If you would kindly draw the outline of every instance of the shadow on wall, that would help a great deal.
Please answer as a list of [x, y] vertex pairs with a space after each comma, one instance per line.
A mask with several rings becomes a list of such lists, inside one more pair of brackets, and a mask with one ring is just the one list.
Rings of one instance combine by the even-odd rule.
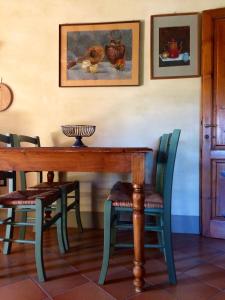
[[58, 131], [55, 131], [51, 133], [51, 137], [53, 145], [53, 146], [60, 147], [68, 147], [72, 146], [73, 140], [73, 138], [68, 138], [68, 141], [64, 142], [62, 142], [62, 139], [64, 135], [62, 132]]
[[4, 111], [0, 112], [1, 116], [0, 119], [0, 123], [1, 133], [4, 134], [10, 133], [21, 134], [28, 134], [33, 135], [30, 133], [30, 129], [33, 128], [33, 120], [32, 116], [23, 111], [18, 112], [14, 112], [6, 110], [7, 111]]

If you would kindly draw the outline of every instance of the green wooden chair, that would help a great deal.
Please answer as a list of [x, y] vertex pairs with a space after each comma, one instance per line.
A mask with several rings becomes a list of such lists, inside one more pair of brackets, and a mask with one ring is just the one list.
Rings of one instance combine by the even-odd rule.
[[[11, 171], [5, 172], [7, 171], [1, 171], [0, 174], [0, 179], [4, 181], [4, 185], [7, 186], [8, 186], [8, 190], [9, 192], [16, 191], [16, 173], [15, 171]], [[0, 134], [0, 143], [4, 145], [6, 147], [14, 147], [15, 140], [13, 134], [3, 135], [5, 134]], [[9, 248], [10, 246], [9, 242], [4, 242], [3, 249], [3, 253], [6, 254], [11, 250]], [[10, 236], [10, 228], [12, 228], [8, 225], [6, 225], [6, 231], [5, 238], [9, 238]], [[7, 211], [7, 218], [11, 218], [13, 213], [13, 209], [12, 208], [8, 208]]]
[[[172, 284], [177, 284], [173, 253], [171, 231], [171, 205], [172, 195], [173, 175], [177, 149], [181, 130], [175, 129], [171, 135], [163, 135], [161, 139], [157, 161], [156, 180], [156, 186], [154, 191], [151, 186], [145, 184], [144, 191], [145, 195], [144, 212], [145, 215], [156, 217], [156, 222], [152, 224], [145, 224], [145, 232], [158, 232], [158, 243], [154, 244], [145, 244], [145, 248], [156, 248], [161, 249], [164, 253], [168, 271], [169, 281]], [[110, 255], [112, 254], [115, 247], [133, 247], [133, 244], [116, 243], [116, 232], [121, 229], [125, 230], [132, 229], [133, 225], [129, 223], [124, 225], [118, 218], [118, 212], [132, 213], [132, 209], [133, 203], [132, 198], [133, 188], [131, 183], [117, 182], [113, 187], [108, 198], [105, 202], [104, 209], [104, 245], [102, 266], [99, 278], [99, 284], [104, 284], [108, 268]]]
[[[42, 173], [37, 171], [38, 180], [38, 184], [31, 188], [44, 189], [60, 189], [63, 197], [65, 201], [64, 202], [66, 206], [66, 212], [68, 213], [71, 209], [75, 209], [75, 215], [79, 231], [82, 232], [83, 230], [80, 214], [80, 190], [79, 181], [64, 182], [60, 181], [54, 182], [56, 181], [50, 182], [43, 182], [43, 178]], [[38, 136], [32, 137], [24, 135], [18, 135], [16, 144], [20, 147], [22, 143], [31, 144], [36, 147], [40, 147], [40, 139]], [[67, 213], [63, 218], [63, 236], [65, 248], [67, 251], [69, 248], [69, 242], [67, 230]], [[24, 190], [27, 188], [27, 184], [26, 175], [28, 172], [21, 171], [20, 174], [21, 185], [21, 189]], [[54, 204], [50, 207], [46, 207], [46, 211], [54, 211], [55, 209]], [[25, 228], [22, 228], [20, 235], [21, 237], [25, 237]], [[26, 220], [27, 216], [25, 212], [23, 215], [23, 219]], [[73, 199], [73, 201], [68, 204], [68, 199]], [[69, 195], [70, 193], [74, 193], [74, 195]]]
[[[60, 252], [65, 254], [65, 247], [64, 245], [62, 227], [63, 229], [62, 219], [65, 214], [63, 211], [65, 206], [64, 199], [61, 195], [59, 190], [37, 190], [39, 189], [32, 190], [16, 191], [16, 171], [0, 171], [0, 180], [8, 180], [7, 184], [9, 187], [9, 193], [0, 196], [0, 209], [7, 209], [7, 217], [0, 220], [0, 225], [6, 225], [5, 236], [0, 238], [0, 241], [4, 242], [3, 250], [3, 254], [10, 254], [13, 242], [20, 243], [35, 244], [35, 258], [38, 277], [39, 281], [44, 281], [46, 277], [43, 260], [43, 231], [56, 223], [57, 227], [57, 234]], [[18, 226], [31, 226], [35, 227], [35, 240], [15, 239], [14, 236], [14, 228]], [[20, 213], [28, 209], [34, 211], [36, 216], [35, 222], [20, 222], [16, 221], [16, 212]], [[45, 222], [44, 217], [44, 209], [54, 202], [57, 202], [57, 211], [54, 217]], [[8, 135], [9, 136], [0, 134], [0, 142], [7, 146], [12, 147], [16, 146], [16, 136], [12, 134]]]

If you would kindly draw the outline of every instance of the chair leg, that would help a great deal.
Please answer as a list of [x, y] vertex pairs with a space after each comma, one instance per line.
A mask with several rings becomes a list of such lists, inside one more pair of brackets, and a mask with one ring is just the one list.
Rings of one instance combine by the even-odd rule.
[[61, 215], [59, 219], [58, 219], [56, 223], [57, 229], [57, 234], [59, 249], [61, 254], [64, 254], [66, 251], [64, 242], [63, 229], [63, 214], [66, 214], [62, 211], [67, 209], [65, 209], [65, 204], [63, 200], [64, 200], [63, 197], [60, 197], [57, 201], [56, 213], [60, 213]]
[[[157, 234], [158, 244], [163, 245], [165, 245], [164, 233], [163, 229], [161, 232], [157, 232]], [[163, 216], [161, 215], [157, 216], [156, 217], [156, 224], [162, 228], [163, 228]], [[165, 247], [161, 248], [160, 247], [160, 252], [162, 252], [164, 256], [164, 257], [166, 263], [166, 258]]]
[[164, 236], [165, 250], [165, 254], [167, 266], [168, 271], [169, 281], [171, 284], [175, 284], [177, 283], [175, 266], [174, 259], [172, 243], [172, 239], [171, 232], [170, 224], [166, 224], [168, 223], [165, 220], [164, 229]]
[[44, 267], [43, 256], [43, 230], [44, 214], [44, 210], [42, 200], [41, 200], [37, 198], [36, 201], [36, 206], [35, 233], [35, 257], [37, 272], [39, 281], [42, 282], [46, 280], [46, 276]]
[[[19, 239], [21, 240], [25, 240], [26, 230], [26, 226], [21, 226], [19, 230]], [[21, 215], [21, 222], [26, 223], [27, 221], [27, 212], [22, 212]]]
[[111, 236], [110, 243], [110, 256], [112, 256], [114, 252], [115, 248], [117, 233], [117, 228], [115, 226], [117, 222], [117, 217], [118, 217], [115, 211], [115, 209], [112, 209], [111, 212], [111, 216], [112, 222], [110, 228], [111, 226], [110, 231], [111, 229], [110, 238]]
[[80, 211], [80, 204], [78, 204], [76, 208], [75, 206], [75, 213], [77, 222], [77, 226], [80, 233], [84, 232], [83, 231], [83, 228], [81, 220]]
[[81, 234], [83, 232], [83, 228], [81, 220], [80, 211], [80, 186], [79, 182], [76, 182], [75, 193], [75, 213], [77, 224], [78, 229]]
[[[163, 241], [163, 234], [161, 232], [157, 232], [157, 238], [158, 244], [162, 245]], [[162, 226], [161, 221], [162, 221], [161, 216], [157, 216], [155, 217], [156, 223], [157, 226]], [[163, 250], [164, 249], [160, 248], [160, 252], [163, 252]]]
[[67, 193], [65, 189], [61, 189], [62, 213], [62, 221], [61, 225], [62, 227], [61, 231], [62, 231], [63, 240], [65, 251], [68, 251], [69, 249], [69, 243], [67, 227]]
[[[6, 229], [5, 238], [8, 239], [12, 239], [13, 237], [14, 226], [10, 224], [8, 224], [7, 226], [6, 224]], [[10, 254], [12, 245], [12, 242], [10, 241], [5, 241], [3, 245], [3, 254]], [[14, 222], [15, 218], [15, 208], [8, 208], [7, 214], [7, 218], [10, 218], [10, 222]]]
[[108, 268], [110, 253], [111, 232], [111, 216], [112, 206], [112, 202], [108, 200], [105, 201], [104, 210], [104, 241], [103, 258], [101, 270], [98, 283], [101, 285], [104, 284]]

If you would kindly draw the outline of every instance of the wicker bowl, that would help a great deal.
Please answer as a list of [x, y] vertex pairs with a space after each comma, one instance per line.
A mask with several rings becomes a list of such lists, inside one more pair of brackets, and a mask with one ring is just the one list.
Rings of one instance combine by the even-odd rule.
[[74, 145], [73, 143], [73, 147], [86, 147], [86, 145], [84, 145], [82, 141], [82, 137], [88, 137], [94, 134], [96, 126], [92, 125], [62, 125], [61, 127], [64, 134], [69, 137], [75, 137], [76, 139]]

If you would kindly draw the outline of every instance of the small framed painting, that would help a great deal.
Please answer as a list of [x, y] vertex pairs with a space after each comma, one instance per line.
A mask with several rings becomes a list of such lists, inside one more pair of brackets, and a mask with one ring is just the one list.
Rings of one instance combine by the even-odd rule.
[[139, 85], [139, 52], [140, 30], [140, 21], [128, 21], [124, 22], [100, 23], [78, 24], [63, 24], [59, 25], [59, 39], [60, 43], [59, 48], [59, 87], [102, 86], [122, 86]]
[[187, 77], [195, 77], [200, 76], [200, 56], [199, 33], [199, 13], [186, 13], [183, 14], [155, 15], [151, 16], [151, 78], [154, 79], [172, 78]]

